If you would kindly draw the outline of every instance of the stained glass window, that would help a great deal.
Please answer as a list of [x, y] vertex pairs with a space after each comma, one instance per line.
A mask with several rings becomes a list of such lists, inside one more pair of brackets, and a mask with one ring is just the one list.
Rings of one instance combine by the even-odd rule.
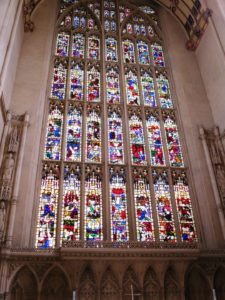
[[156, 78], [158, 90], [158, 93], [161, 107], [164, 108], [173, 108], [173, 104], [172, 102], [171, 95], [170, 91], [169, 82], [166, 75], [156, 72], [157, 78]]
[[62, 220], [62, 241], [72, 241], [80, 239], [80, 214], [81, 180], [80, 171], [81, 171], [79, 166], [72, 168], [67, 164], [64, 169], [63, 197]]
[[94, 109], [89, 111], [87, 116], [86, 137], [87, 140], [86, 145], [86, 160], [89, 162], [93, 162], [97, 163], [101, 162], [101, 119], [99, 113], [95, 110]]
[[178, 214], [180, 225], [181, 236], [183, 241], [192, 241], [196, 240], [196, 234], [195, 225], [193, 220], [193, 216], [192, 207], [187, 179], [185, 172], [177, 173], [179, 172], [174, 171], [172, 175], [173, 176], [174, 190], [177, 208], [178, 210]]
[[138, 79], [137, 75], [132, 71], [131, 70], [127, 72], [125, 78], [126, 76], [126, 85], [127, 99], [127, 103], [133, 105], [140, 105], [140, 99], [139, 92]]
[[59, 198], [59, 165], [53, 165], [48, 168], [48, 165], [44, 165], [42, 173], [42, 177], [41, 186], [39, 207], [38, 218], [36, 242], [36, 247], [43, 249], [55, 246], [56, 228], [57, 214], [57, 210]]
[[183, 148], [180, 138], [180, 127], [177, 117], [176, 97], [170, 84], [171, 80], [166, 56], [164, 52], [163, 41], [157, 9], [154, 4], [137, 6], [134, 0], [132, 5], [121, 0], [86, 1], [76, 0], [60, 0], [52, 70], [44, 139], [43, 171], [39, 178], [41, 182], [36, 232], [36, 247], [40, 249], [59, 247], [84, 245], [92, 247], [104, 247], [103, 241], [111, 241], [112, 247], [129, 247], [129, 238], [140, 247], [150, 247], [156, 243], [162, 247], [169, 243], [192, 243], [198, 241], [191, 200], [191, 188], [188, 181], [188, 171], [182, 152]]
[[56, 60], [55, 62], [53, 74], [52, 85], [51, 93], [50, 97], [61, 100], [65, 98], [66, 81], [67, 73], [67, 65], [66, 61]]
[[145, 165], [146, 163], [145, 145], [143, 128], [143, 124], [140, 117], [136, 114], [132, 114], [130, 118], [129, 119], [129, 127], [130, 139], [131, 155], [132, 163], [136, 165]]
[[119, 77], [118, 68], [113, 68], [110, 66], [108, 66], [107, 69], [106, 79], [107, 97], [107, 102], [111, 104], [116, 104], [120, 103], [120, 92]]
[[141, 81], [143, 98], [146, 106], [155, 107], [157, 106], [156, 99], [155, 91], [154, 82], [152, 75], [148, 72], [144, 70], [142, 70]]
[[143, 174], [137, 173], [139, 172], [135, 169], [133, 173], [134, 183], [134, 192], [136, 220], [137, 234], [137, 240], [140, 241], [154, 241], [154, 233], [153, 218], [152, 213], [151, 202], [150, 187], [147, 175], [148, 175], [147, 169], [143, 169]]
[[66, 160], [69, 161], [81, 161], [82, 141], [82, 119], [81, 110], [74, 107], [70, 103], [67, 119], [67, 132], [66, 139], [67, 143]]
[[127, 207], [127, 203], [126, 186], [124, 175], [124, 169], [119, 172], [113, 173], [113, 168], [109, 171], [114, 174], [111, 175], [110, 181], [110, 185], [111, 219], [111, 237], [112, 241], [116, 241], [121, 242], [128, 241], [129, 237], [128, 224]]
[[74, 61], [72, 62], [71, 62], [70, 81], [70, 98], [74, 100], [79, 100], [79, 101], [83, 100], [83, 81], [84, 73], [82, 68], [78, 63], [77, 65]]
[[161, 133], [160, 127], [159, 116], [156, 112], [154, 114], [153, 112], [147, 114], [147, 128], [148, 136], [149, 148], [151, 160], [151, 165], [154, 166], [164, 166], [165, 164], [164, 152], [163, 147]]
[[89, 241], [93, 240], [97, 241], [102, 240], [102, 184], [100, 176], [97, 172], [93, 171], [88, 174], [86, 178], [85, 185], [85, 239]]
[[63, 117], [63, 104], [59, 105], [51, 103], [48, 119], [46, 138], [45, 147], [44, 159], [49, 160], [60, 160], [61, 156], [61, 147], [62, 137]]
[[119, 113], [118, 113], [114, 111], [110, 111], [108, 119], [108, 130], [109, 158], [109, 163], [114, 164], [123, 164], [124, 160], [123, 147], [123, 134], [122, 119]]
[[153, 171], [154, 181], [154, 189], [156, 202], [156, 206], [158, 215], [159, 233], [160, 237], [160, 241], [168, 241], [175, 242], [176, 240], [175, 228], [171, 203], [170, 188], [168, 181], [168, 176], [166, 172], [166, 171], [159, 173], [157, 171]]

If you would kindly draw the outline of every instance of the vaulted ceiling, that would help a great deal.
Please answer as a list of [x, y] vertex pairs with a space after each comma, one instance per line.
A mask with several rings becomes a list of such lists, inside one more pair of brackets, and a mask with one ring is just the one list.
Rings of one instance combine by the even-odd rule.
[[[208, 23], [208, 19], [211, 15], [211, 10], [207, 8], [203, 9], [202, 5], [200, 0], [140, 0], [141, 4], [143, 2], [155, 2], [164, 7], [171, 12], [184, 28], [187, 34], [188, 38], [186, 46], [189, 50], [195, 50], [199, 44], [200, 40], [206, 29]], [[39, 4], [44, 1], [52, 1], [50, 0], [24, 0], [24, 9], [25, 27], [25, 31], [33, 31], [34, 25], [32, 21], [32, 15], [34, 11]], [[136, 5], [138, 0], [133, 1], [130, 2], [135, 2]]]

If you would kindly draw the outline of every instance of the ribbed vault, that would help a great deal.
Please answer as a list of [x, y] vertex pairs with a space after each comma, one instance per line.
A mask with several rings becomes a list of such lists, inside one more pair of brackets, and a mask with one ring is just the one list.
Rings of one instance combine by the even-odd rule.
[[[157, 3], [161, 6], [165, 8], [172, 13], [172, 15], [176, 18], [186, 31], [188, 39], [186, 45], [189, 50], [195, 50], [197, 47], [206, 29], [208, 22], [208, 20], [211, 15], [212, 11], [208, 8], [204, 9], [203, 8], [200, 0], [140, 0], [140, 4], [149, 3]], [[32, 20], [33, 13], [37, 9], [39, 4], [45, 0], [24, 0], [24, 11], [25, 27], [25, 31], [34, 31], [34, 24]], [[130, 3], [135, 2], [137, 5], [137, 0], [131, 0]]]

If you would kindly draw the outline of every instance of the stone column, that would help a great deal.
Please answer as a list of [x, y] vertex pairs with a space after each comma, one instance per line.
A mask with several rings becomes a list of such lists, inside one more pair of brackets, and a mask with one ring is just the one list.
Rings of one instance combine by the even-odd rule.
[[210, 156], [209, 150], [207, 145], [205, 133], [204, 128], [201, 127], [200, 130], [200, 138], [201, 138], [204, 151], [208, 168], [210, 176], [210, 178], [216, 202], [221, 228], [223, 234], [224, 242], [225, 240], [225, 221], [222, 208], [221, 205], [220, 197], [218, 189], [214, 172], [213, 167]]
[[18, 198], [19, 189], [20, 183], [20, 178], [21, 174], [23, 157], [24, 153], [25, 144], [29, 122], [29, 115], [26, 113], [24, 117], [24, 122], [23, 129], [21, 137], [21, 141], [20, 148], [18, 156], [17, 167], [15, 175], [15, 178], [13, 190], [11, 202], [11, 206], [10, 210], [9, 221], [7, 236], [6, 245], [9, 247], [13, 246], [12, 245], [12, 237], [14, 225], [16, 210], [16, 205]]
[[1, 167], [2, 163], [4, 152], [6, 140], [9, 129], [10, 126], [11, 116], [10, 112], [7, 112], [6, 122], [3, 130], [2, 138], [0, 148], [0, 165]]

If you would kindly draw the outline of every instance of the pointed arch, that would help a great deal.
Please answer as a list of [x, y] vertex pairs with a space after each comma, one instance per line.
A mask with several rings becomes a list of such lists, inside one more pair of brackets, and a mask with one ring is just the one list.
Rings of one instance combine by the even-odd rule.
[[23, 266], [17, 273], [14, 278], [11, 284], [9, 294], [9, 299], [12, 300], [37, 300], [38, 298], [38, 286], [36, 278], [34, 274], [30, 269], [29, 267], [25, 266]]
[[[134, 294], [140, 294], [140, 287], [137, 275], [132, 266], [129, 266], [126, 271], [123, 278], [123, 283], [122, 287], [123, 293], [123, 299], [125, 300], [129, 300], [131, 297], [131, 289], [133, 289]], [[138, 299], [136, 296], [134, 299]]]
[[112, 267], [108, 267], [104, 273], [102, 277], [101, 284], [101, 299], [104, 300], [115, 300], [119, 299], [119, 286], [116, 278], [114, 273], [111, 268]]
[[178, 280], [177, 274], [176, 274], [175, 270], [171, 267], [169, 267], [165, 273], [164, 284], [165, 300], [172, 300], [179, 299], [180, 295]]
[[61, 268], [57, 266], [54, 266], [47, 274], [43, 282], [41, 293], [41, 299], [44, 300], [59, 300], [63, 299], [65, 300], [69, 300], [71, 299], [72, 291], [71, 293], [69, 282], [67, 277]]
[[217, 269], [217, 270], [214, 277], [214, 288], [216, 292], [216, 299], [219, 300], [225, 300], [225, 267], [223, 266], [222, 266]]
[[157, 276], [156, 273], [152, 267], [149, 267], [146, 272], [145, 274], [144, 281], [144, 300], [146, 300], [150, 299], [159, 300], [160, 298], [160, 284]]
[[188, 300], [213, 300], [213, 296], [208, 280], [200, 267], [195, 265], [187, 273], [185, 280], [185, 299]]
[[84, 270], [81, 276], [79, 285], [78, 294], [78, 298], [81, 300], [88, 300], [92, 299], [95, 300], [97, 299], [96, 284], [94, 273], [89, 265]]

